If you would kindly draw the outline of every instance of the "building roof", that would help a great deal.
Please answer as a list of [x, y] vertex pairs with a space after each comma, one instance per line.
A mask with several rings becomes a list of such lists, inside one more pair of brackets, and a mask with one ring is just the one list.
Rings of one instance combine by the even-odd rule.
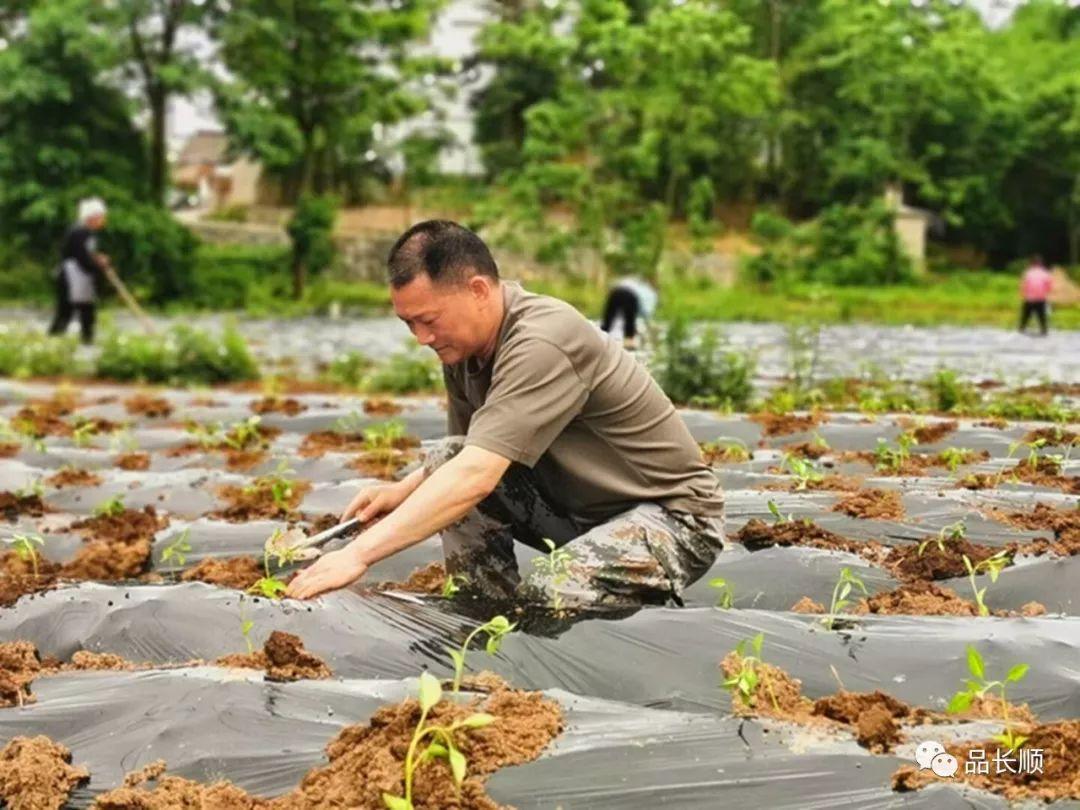
[[216, 165], [225, 161], [228, 147], [228, 139], [224, 132], [208, 130], [203, 130], [193, 134], [183, 146], [176, 160], [176, 165], [180, 166], [205, 164]]

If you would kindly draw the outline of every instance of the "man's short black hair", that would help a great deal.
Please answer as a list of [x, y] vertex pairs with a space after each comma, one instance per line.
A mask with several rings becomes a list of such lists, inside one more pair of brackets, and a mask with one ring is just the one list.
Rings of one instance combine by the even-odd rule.
[[487, 246], [479, 236], [467, 228], [449, 220], [429, 220], [414, 225], [399, 237], [390, 251], [388, 259], [388, 274], [391, 285], [396, 288], [404, 287], [422, 271], [435, 283], [462, 283], [476, 273], [498, 279], [497, 266]]

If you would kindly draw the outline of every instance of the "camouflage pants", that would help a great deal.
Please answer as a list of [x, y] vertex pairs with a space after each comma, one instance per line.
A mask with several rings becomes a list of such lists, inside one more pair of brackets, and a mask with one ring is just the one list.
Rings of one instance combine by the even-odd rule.
[[[594, 607], [625, 607], [672, 602], [682, 605], [682, 591], [708, 571], [723, 545], [722, 519], [672, 511], [647, 501], [602, 523], [591, 523], [557, 512], [539, 492], [531, 469], [512, 463], [493, 492], [460, 520], [441, 531], [447, 573], [464, 577], [467, 589], [494, 599], [519, 598], [571, 608]], [[463, 437], [448, 437], [429, 450], [424, 465], [428, 474], [458, 453], [463, 446]], [[514, 550], [515, 539], [549, 555], [522, 580]], [[560, 551], [551, 556], [543, 539], [550, 539]]]

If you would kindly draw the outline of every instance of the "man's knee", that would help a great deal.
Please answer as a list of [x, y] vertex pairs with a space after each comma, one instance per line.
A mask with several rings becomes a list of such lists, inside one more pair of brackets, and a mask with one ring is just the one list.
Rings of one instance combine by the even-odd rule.
[[465, 436], [450, 436], [436, 442], [426, 450], [423, 466], [426, 474], [429, 475], [437, 469], [460, 453], [465, 443]]

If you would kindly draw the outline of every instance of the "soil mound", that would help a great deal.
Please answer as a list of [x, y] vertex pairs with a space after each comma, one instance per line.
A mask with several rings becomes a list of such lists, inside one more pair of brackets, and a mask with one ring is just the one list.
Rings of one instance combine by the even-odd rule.
[[162, 418], [170, 416], [174, 408], [166, 398], [143, 394], [135, 394], [123, 401], [125, 409], [129, 414], [145, 416], [151, 418]]
[[167, 517], [157, 514], [153, 506], [145, 506], [142, 510], [126, 509], [118, 515], [99, 515], [77, 521], [69, 527], [79, 532], [89, 539], [98, 540], [134, 541], [142, 539], [151, 540], [156, 532], [167, 527], [169, 522]]
[[225, 508], [211, 512], [208, 516], [232, 522], [244, 522], [260, 518], [294, 520], [298, 520], [301, 516], [295, 511], [303, 497], [312, 488], [309, 481], [295, 480], [289, 482], [287, 490], [278, 490], [280, 496], [275, 498], [275, 482], [270, 478], [257, 478], [250, 486], [224, 485], [219, 490], [219, 496], [228, 503]]
[[33, 517], [40, 517], [48, 510], [39, 495], [33, 494], [22, 495], [6, 491], [0, 493], [0, 512], [8, 522], [15, 522], [20, 515], [27, 515]]
[[294, 398], [281, 398], [273, 396], [251, 401], [250, 406], [252, 412], [260, 415], [270, 413], [282, 413], [288, 416], [294, 416], [307, 410], [307, 406]]
[[11, 810], [57, 810], [65, 805], [68, 797], [74, 788], [89, 781], [89, 771], [80, 767], [72, 767], [70, 750], [44, 736], [30, 737], [16, 737], [0, 750], [0, 797]]
[[222, 587], [232, 588], [245, 591], [263, 576], [262, 563], [256, 558], [249, 555], [227, 558], [205, 558], [196, 565], [184, 570], [179, 579], [184, 582], [199, 581]]
[[150, 457], [148, 453], [142, 452], [133, 452], [119, 455], [114, 459], [114, 463], [117, 468], [129, 471], [144, 471], [148, 469], [150, 465]]
[[871, 519], [900, 520], [904, 517], [905, 511], [900, 494], [895, 491], [870, 488], [861, 490], [841, 499], [831, 507], [832, 511], [844, 513], [852, 517], [859, 517]]
[[823, 413], [814, 412], [801, 416], [793, 413], [781, 414], [776, 414], [769, 412], [759, 412], [749, 416], [750, 420], [758, 423], [762, 426], [764, 435], [768, 437], [794, 434], [811, 430], [826, 421], [826, 417]]
[[363, 400], [362, 408], [365, 414], [375, 416], [393, 416], [399, 414], [403, 410], [402, 406], [390, 398], [381, 397], [373, 398]]
[[56, 488], [73, 487], [93, 487], [102, 483], [102, 477], [90, 470], [71, 467], [65, 467], [46, 479], [46, 483]]

